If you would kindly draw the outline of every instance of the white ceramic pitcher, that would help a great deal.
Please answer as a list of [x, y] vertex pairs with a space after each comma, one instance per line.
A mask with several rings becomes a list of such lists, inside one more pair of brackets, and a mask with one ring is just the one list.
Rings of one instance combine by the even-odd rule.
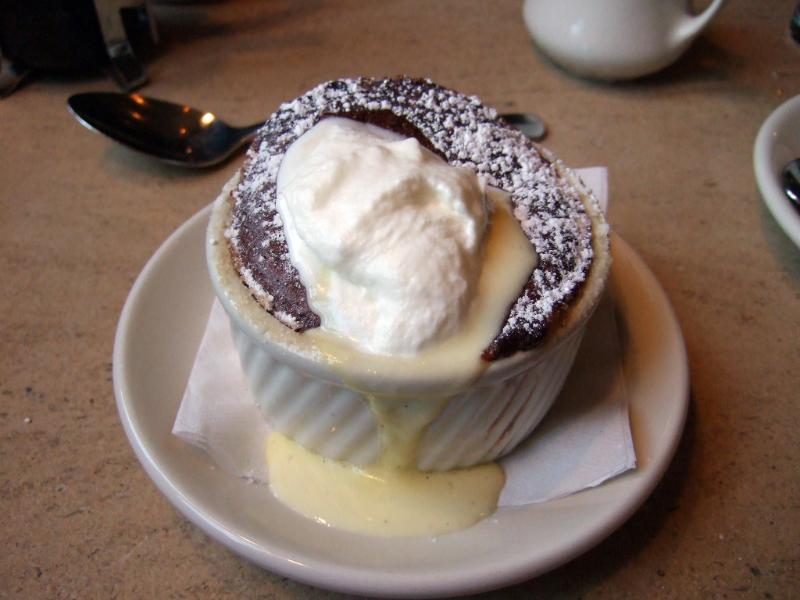
[[536, 45], [556, 63], [577, 75], [600, 79], [629, 79], [652, 73], [670, 64], [683, 53], [721, 7], [725, 0], [713, 0], [703, 13], [695, 16], [688, 13], [687, 0], [525, 0], [523, 8], [524, 19]]

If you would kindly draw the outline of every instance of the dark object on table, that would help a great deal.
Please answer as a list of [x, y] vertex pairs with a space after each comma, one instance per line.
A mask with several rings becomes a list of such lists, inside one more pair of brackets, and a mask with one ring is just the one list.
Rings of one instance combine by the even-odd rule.
[[28, 73], [35, 71], [63, 74], [84, 74], [103, 69], [126, 91], [134, 90], [146, 82], [146, 76], [139, 58], [153, 47], [157, 40], [154, 21], [148, 12], [145, 0], [4, 0], [0, 18], [0, 96], [6, 96], [15, 89]]
[[792, 17], [790, 21], [790, 31], [791, 35], [795, 42], [800, 43], [800, 2], [795, 9], [793, 13]]

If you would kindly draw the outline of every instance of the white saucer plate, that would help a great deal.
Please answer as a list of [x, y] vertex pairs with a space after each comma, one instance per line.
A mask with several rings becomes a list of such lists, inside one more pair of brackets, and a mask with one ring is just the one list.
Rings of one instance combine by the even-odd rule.
[[546, 503], [503, 509], [469, 529], [435, 538], [386, 539], [365, 537], [322, 526], [291, 511], [273, 498], [266, 487], [250, 484], [219, 470], [205, 454], [171, 435], [172, 424], [207, 320], [213, 296], [204, 261], [204, 231], [210, 213], [207, 207], [181, 226], [151, 258], [133, 286], [120, 318], [114, 348], [114, 385], [120, 417], [131, 444], [149, 476], [178, 510], [213, 538], [270, 571], [323, 588], [346, 592], [388, 597], [432, 597], [475, 593], [505, 586], [537, 576], [585, 552], [621, 525], [651, 493], [671, 460], [683, 428], [688, 402], [688, 368], [681, 332], [664, 292], [643, 262], [621, 238], [614, 237], [611, 284], [622, 332], [624, 363], [638, 468], [601, 486]]
[[800, 94], [788, 100], [781, 105], [765, 120], [756, 137], [753, 160], [756, 179], [762, 198], [775, 219], [789, 237], [796, 245], [800, 247], [800, 211], [793, 207], [783, 191], [781, 183], [781, 174], [784, 168], [790, 161], [800, 157]]

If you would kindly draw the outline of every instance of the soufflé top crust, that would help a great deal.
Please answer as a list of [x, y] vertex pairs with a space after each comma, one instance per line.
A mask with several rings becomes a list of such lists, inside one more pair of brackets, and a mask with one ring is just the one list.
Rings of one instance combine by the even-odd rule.
[[481, 357], [488, 362], [539, 346], [587, 280], [594, 259], [593, 220], [586, 206], [599, 213], [595, 199], [577, 184], [574, 176], [560, 163], [474, 97], [466, 96], [426, 80], [406, 78], [386, 79], [357, 78], [324, 82], [295, 100], [282, 105], [264, 125], [247, 154], [239, 181], [232, 193], [232, 217], [225, 232], [234, 266], [255, 299], [273, 316], [297, 332], [320, 326], [320, 317], [309, 307], [306, 289], [290, 259], [283, 224], [277, 210], [276, 183], [281, 162], [290, 145], [326, 116], [339, 116], [382, 127], [413, 138], [452, 165], [471, 169], [489, 185], [509, 193], [513, 213], [537, 253], [537, 264], [493, 341], [484, 350]]

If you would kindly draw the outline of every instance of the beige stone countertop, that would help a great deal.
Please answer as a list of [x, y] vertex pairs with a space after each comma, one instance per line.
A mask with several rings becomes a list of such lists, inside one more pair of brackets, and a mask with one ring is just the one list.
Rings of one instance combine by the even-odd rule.
[[[637, 250], [664, 286], [683, 328], [692, 372], [688, 424], [674, 460], [656, 491], [624, 526], [579, 558], [529, 582], [484, 595], [499, 598], [799, 598], [800, 587], [800, 253], [763, 206], [753, 175], [752, 148], [760, 124], [777, 106], [800, 91], [800, 48], [787, 33], [794, 2], [731, 0], [682, 60], [659, 74], [630, 84], [598, 84], [570, 77], [533, 50], [517, 1], [227, 1], [154, 5], [163, 40], [148, 66], [150, 82], [141, 93], [205, 108], [238, 125], [255, 122], [320, 81], [341, 76], [413, 74], [477, 96], [502, 111], [536, 111], [551, 130], [545, 144], [572, 166], [608, 165], [613, 228]], [[176, 511], [147, 477], [128, 443], [117, 415], [111, 379], [112, 347], [117, 320], [131, 285], [147, 260], [173, 230], [210, 201], [238, 166], [241, 156], [213, 171], [189, 171], [157, 163], [85, 130], [67, 113], [65, 102], [72, 93], [116, 89], [108, 78], [35, 77], [0, 105], [0, 598], [331, 598], [340, 596], [276, 576], [242, 559], [208, 537]]]

